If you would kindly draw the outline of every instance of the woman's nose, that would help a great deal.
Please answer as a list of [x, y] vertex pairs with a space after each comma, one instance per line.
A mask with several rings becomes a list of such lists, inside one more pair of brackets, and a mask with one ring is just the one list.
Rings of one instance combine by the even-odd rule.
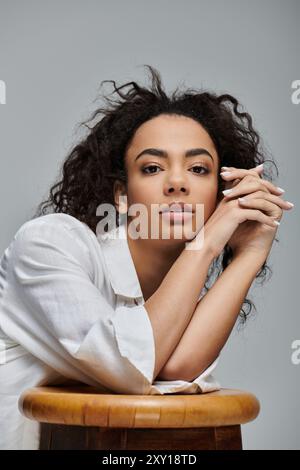
[[188, 183], [185, 177], [180, 175], [179, 175], [170, 176], [169, 177], [166, 182], [166, 186], [165, 187], [167, 191], [167, 193], [174, 193], [178, 192], [180, 193], [182, 192], [187, 193], [188, 191]]

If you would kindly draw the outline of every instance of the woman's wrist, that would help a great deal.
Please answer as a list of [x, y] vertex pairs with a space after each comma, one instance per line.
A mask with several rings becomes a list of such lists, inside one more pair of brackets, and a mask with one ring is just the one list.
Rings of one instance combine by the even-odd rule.
[[261, 251], [257, 250], [253, 250], [249, 249], [249, 250], [238, 251], [233, 253], [232, 261], [236, 260], [240, 260], [252, 266], [253, 265], [257, 270], [258, 271], [266, 261], [269, 254], [262, 250]]
[[210, 239], [208, 237], [204, 237], [204, 235], [198, 233], [196, 237], [192, 240], [186, 244], [186, 248], [185, 249], [193, 255], [196, 256], [201, 255], [201, 257], [204, 257], [210, 261], [208, 262], [212, 262], [216, 256], [218, 256], [214, 248], [213, 243], [210, 243]]

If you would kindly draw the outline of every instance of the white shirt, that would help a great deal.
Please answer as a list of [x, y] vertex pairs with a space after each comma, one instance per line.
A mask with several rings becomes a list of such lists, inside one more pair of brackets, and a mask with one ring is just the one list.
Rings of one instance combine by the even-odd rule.
[[112, 391], [122, 394], [162, 394], [171, 393], [190, 394], [210, 392], [221, 388], [211, 373], [218, 363], [219, 357], [193, 382], [179, 381], [153, 381], [155, 357], [154, 336], [149, 316], [144, 306], [144, 299], [127, 240], [127, 233], [124, 223], [116, 228], [117, 235], [116, 239], [102, 238], [97, 235], [84, 223], [72, 216], [61, 213], [45, 215], [25, 222], [19, 229], [1, 258], [0, 275], [0, 449], [38, 449], [40, 426], [38, 422], [24, 418], [18, 407], [18, 399], [23, 391], [31, 387], [62, 383], [66, 378], [95, 386], [108, 393]]

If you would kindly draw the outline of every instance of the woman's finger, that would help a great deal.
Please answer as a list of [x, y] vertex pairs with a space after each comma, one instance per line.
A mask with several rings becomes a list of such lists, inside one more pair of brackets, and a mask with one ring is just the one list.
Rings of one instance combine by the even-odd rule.
[[[256, 173], [260, 176], [263, 172], [263, 164], [262, 164], [260, 165], [259, 165], [250, 169], [246, 170], [247, 171], [251, 170], [255, 170]], [[228, 167], [222, 166], [221, 169], [222, 174], [224, 172], [231, 171], [239, 169], [240, 168], [232, 167]]]
[[293, 208], [294, 204], [288, 201], [283, 200], [281, 197], [273, 195], [269, 193], [259, 191], [259, 192], [246, 196], [242, 198], [238, 198], [238, 201], [243, 205], [250, 207], [252, 201], [258, 199], [264, 199], [270, 202], [271, 203], [275, 204], [279, 207], [284, 210], [289, 210]]
[[265, 199], [261, 199], [257, 198], [253, 199], [250, 199], [246, 201], [243, 201], [239, 198], [238, 200], [240, 204], [248, 209], [250, 208], [254, 209], [258, 209], [262, 211], [267, 215], [270, 217], [277, 218], [275, 219], [280, 220], [282, 216], [283, 211], [282, 210], [279, 206]]
[[[223, 178], [223, 179], [228, 180], [229, 184], [225, 184], [224, 187], [225, 190], [228, 189], [235, 187], [241, 180], [243, 178], [236, 178], [232, 181], [231, 175], [234, 170], [240, 170], [240, 169], [233, 167], [221, 167], [221, 173], [220, 173]], [[250, 173], [258, 178], [262, 178], [261, 174], [263, 173], [263, 164], [262, 164], [250, 170], [252, 170], [256, 170]], [[245, 174], [249, 174], [249, 170], [244, 170]], [[223, 171], [226, 170], [228, 171]]]
[[[281, 195], [286, 191], [281, 188], [277, 187], [270, 182], [259, 178], [253, 178], [252, 181], [246, 180], [245, 176], [249, 176], [249, 170], [236, 170], [231, 173], [235, 173], [229, 178], [235, 179], [239, 177], [239, 174], [243, 179], [239, 184], [233, 188], [227, 189], [221, 192], [227, 199], [245, 194], [246, 191], [251, 192], [261, 190], [268, 191], [276, 195]], [[237, 173], [238, 171], [242, 172], [246, 171], [246, 175], [242, 176], [242, 173]]]
[[259, 179], [263, 178], [262, 177], [259, 172], [251, 169], [252, 170], [238, 169], [232, 169], [234, 170], [220, 172], [220, 176], [225, 180], [223, 181], [230, 181], [237, 178], [242, 178], [246, 176], [247, 175], [251, 175]]
[[[225, 184], [224, 186], [224, 190], [229, 189], [234, 187], [241, 181], [242, 177], [238, 178], [236, 177], [235, 179], [234, 175], [233, 170], [239, 170], [239, 169], [232, 167], [222, 167], [222, 169], [228, 168], [227, 169], [229, 170], [226, 172], [222, 171], [220, 174], [223, 178], [224, 179], [230, 183], [231, 184]], [[262, 168], [262, 166], [258, 167], [255, 167], [256, 172], [255, 172], [250, 173], [259, 178], [261, 177], [260, 175]], [[243, 177], [247, 174], [249, 174], [249, 170], [244, 170]], [[233, 174], [233, 179], [232, 177]]]
[[256, 221], [270, 226], [274, 228], [281, 224], [278, 220], [265, 214], [261, 210], [252, 208], [243, 208], [242, 212], [241, 213], [243, 216], [244, 221], [249, 220]]
[[[240, 183], [241, 179], [237, 178], [238, 179], [235, 179], [232, 183], [231, 187], [235, 187], [236, 185]], [[227, 189], [227, 185], [225, 185], [225, 189]], [[230, 189], [230, 186], [229, 187]]]

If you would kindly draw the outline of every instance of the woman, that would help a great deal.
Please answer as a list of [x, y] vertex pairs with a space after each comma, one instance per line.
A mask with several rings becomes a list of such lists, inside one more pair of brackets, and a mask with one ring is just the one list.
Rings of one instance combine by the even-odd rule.
[[[150, 90], [132, 82], [115, 89], [122, 101], [108, 101], [108, 107], [95, 111], [91, 121], [101, 112], [103, 117], [89, 129], [88, 135], [71, 151], [63, 165], [63, 178], [51, 188], [48, 200], [41, 203], [34, 217], [20, 228], [1, 259], [0, 337], [3, 351], [0, 369], [1, 394], [0, 415], [0, 447], [12, 449], [38, 449], [40, 425], [23, 417], [18, 410], [18, 399], [23, 390], [33, 386], [62, 383], [67, 380], [83, 382], [107, 391], [129, 394], [204, 393], [221, 388], [212, 375], [222, 349], [239, 315], [243, 322], [249, 314], [242, 309], [243, 304], [253, 305], [245, 296], [254, 279], [266, 275], [266, 263], [283, 211], [292, 206], [281, 197], [283, 191], [262, 177], [262, 164], [266, 159], [249, 114], [238, 111], [238, 101], [232, 96], [190, 90], [178, 95], [176, 90], [169, 98], [162, 87], [158, 72], [150, 67], [153, 81]], [[147, 214], [142, 221], [143, 237], [131, 236], [141, 219], [130, 208], [140, 204]], [[115, 228], [103, 227], [106, 215], [100, 211], [108, 206], [116, 209]], [[219, 277], [211, 288], [205, 283], [216, 273]], [[127, 85], [133, 86], [125, 95], [120, 89]], [[159, 207], [156, 219], [152, 212], [153, 205]], [[151, 237], [153, 227], [158, 230], [158, 237]], [[220, 173], [221, 165], [227, 165], [227, 171]], [[185, 228], [178, 238], [178, 228]]]

